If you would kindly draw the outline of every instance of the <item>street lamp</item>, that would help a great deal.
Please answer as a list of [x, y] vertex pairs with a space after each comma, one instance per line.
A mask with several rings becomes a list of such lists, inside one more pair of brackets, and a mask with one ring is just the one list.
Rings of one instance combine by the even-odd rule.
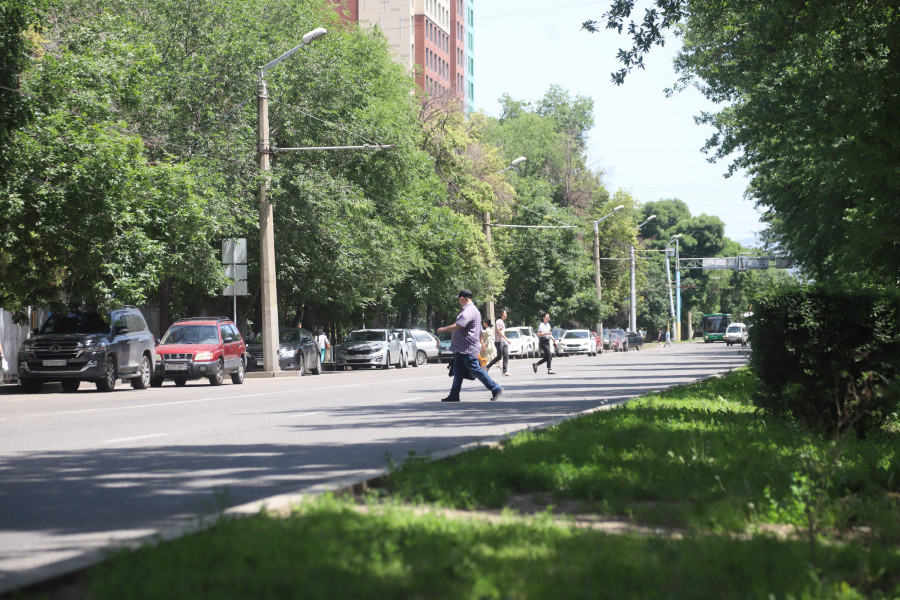
[[275, 372], [280, 370], [277, 351], [279, 346], [273, 217], [273, 208], [267, 197], [269, 179], [271, 146], [269, 138], [268, 97], [264, 76], [270, 70], [288, 58], [300, 49], [326, 34], [327, 30], [323, 28], [317, 28], [304, 35], [300, 44], [260, 68], [257, 93], [258, 99], [258, 125], [259, 165], [262, 176], [259, 189], [260, 201], [259, 223], [260, 231], [260, 263], [263, 349], [263, 370], [267, 372]]
[[[488, 248], [491, 249], [492, 245], [491, 220], [490, 211], [485, 211], [484, 214], [483, 228]], [[495, 319], [495, 308], [493, 299], [486, 302], [486, 308], [487, 318], [493, 323]], [[499, 171], [498, 174], [501, 174], [510, 169], [516, 169], [517, 165], [521, 164], [528, 159], [524, 156], [520, 156], [512, 161], [509, 166]]]
[[[633, 332], [637, 332], [636, 323], [636, 264], [634, 246], [633, 243], [630, 247], [630, 260], [631, 264], [630, 281], [630, 300], [631, 298], [629, 330]], [[642, 223], [635, 228], [636, 232], [656, 218], [656, 215], [651, 215]]]
[[[676, 280], [676, 301], [675, 308], [673, 312], [673, 318], [675, 318], [675, 330], [674, 334], [677, 341], [681, 341], [681, 281], [679, 255], [679, 240], [683, 234], [677, 234], [670, 237], [669, 244], [674, 240], [676, 245], [675, 256]], [[670, 292], [670, 305], [671, 303], [671, 290]], [[668, 253], [667, 258], [668, 261]]]
[[[612, 210], [609, 214], [593, 222], [594, 238], [594, 251], [595, 273], [595, 284], [598, 302], [602, 299], [601, 288], [600, 258], [599, 249], [599, 233], [598, 224], [612, 215], [616, 212], [624, 208], [624, 205], [619, 205]], [[603, 333], [602, 312], [601, 306], [601, 318], [597, 325], [597, 333], [602, 337]]]

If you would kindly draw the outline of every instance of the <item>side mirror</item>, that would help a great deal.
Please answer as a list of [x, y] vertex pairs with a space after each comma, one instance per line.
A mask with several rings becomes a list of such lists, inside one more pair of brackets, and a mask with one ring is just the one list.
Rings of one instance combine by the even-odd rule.
[[130, 331], [128, 327], [124, 325], [120, 325], [115, 328], [115, 335], [124, 335], [130, 333]]

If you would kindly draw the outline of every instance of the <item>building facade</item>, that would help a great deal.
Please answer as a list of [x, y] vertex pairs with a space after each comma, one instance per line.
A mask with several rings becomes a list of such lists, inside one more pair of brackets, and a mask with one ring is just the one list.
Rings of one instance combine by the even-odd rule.
[[430, 96], [437, 98], [457, 97], [470, 111], [474, 104], [474, 85], [472, 74], [474, 65], [473, 0], [334, 0], [345, 21], [378, 26], [388, 40], [398, 61], [411, 70], [415, 69], [416, 84]]

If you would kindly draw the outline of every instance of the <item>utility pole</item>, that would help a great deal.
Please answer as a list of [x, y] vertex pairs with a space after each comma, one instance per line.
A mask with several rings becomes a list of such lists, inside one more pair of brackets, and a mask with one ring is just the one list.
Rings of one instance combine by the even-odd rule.
[[257, 91], [258, 101], [258, 146], [259, 150], [258, 159], [261, 176], [259, 187], [260, 204], [259, 209], [260, 241], [261, 263], [260, 261], [262, 322], [261, 332], [263, 336], [263, 370], [267, 372], [280, 371], [277, 351], [279, 347], [275, 260], [273, 210], [272, 205], [267, 196], [270, 178], [270, 149], [267, 89], [261, 72]]
[[[593, 222], [594, 241], [595, 284], [598, 303], [602, 300], [601, 287], [600, 256], [599, 251], [599, 223], [611, 216], [616, 212], [624, 208], [624, 205], [617, 205], [610, 213], [599, 219]], [[600, 306], [601, 316], [597, 324], [597, 334], [602, 338], [603, 332], [602, 309], [602, 305]]]

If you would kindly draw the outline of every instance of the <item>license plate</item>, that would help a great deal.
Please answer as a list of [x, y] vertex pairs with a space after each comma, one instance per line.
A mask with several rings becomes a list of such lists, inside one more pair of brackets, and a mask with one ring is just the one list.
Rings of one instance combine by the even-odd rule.
[[188, 370], [188, 365], [184, 364], [165, 364], [165, 370], [170, 371], [184, 371]]
[[256, 365], [261, 367], [262, 365], [263, 367], [264, 363], [263, 359], [257, 359], [256, 361]]
[[67, 359], [45, 359], [42, 364], [46, 367], [58, 367], [67, 365]]

